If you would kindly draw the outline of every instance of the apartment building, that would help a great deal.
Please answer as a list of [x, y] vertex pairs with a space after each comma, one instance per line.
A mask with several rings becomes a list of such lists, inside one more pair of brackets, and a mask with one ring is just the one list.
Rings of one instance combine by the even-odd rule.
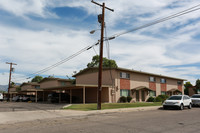
[[[114, 102], [119, 102], [119, 98], [122, 96], [129, 96], [133, 97], [132, 102], [140, 102], [145, 101], [151, 96], [157, 96], [163, 94], [172, 95], [177, 94], [184, 93], [183, 86], [183, 81], [185, 81], [185, 79], [175, 78], [177, 77], [172, 77], [156, 74], [139, 71], [122, 68], [104, 68], [102, 77], [103, 75], [102, 84], [105, 86], [109, 86], [107, 87], [102, 89], [102, 96], [103, 98], [108, 100], [105, 102], [116, 103]], [[98, 68], [87, 68], [74, 75], [76, 79], [76, 85], [97, 85], [98, 83]], [[94, 91], [93, 96], [94, 94], [96, 98], [96, 94]]]

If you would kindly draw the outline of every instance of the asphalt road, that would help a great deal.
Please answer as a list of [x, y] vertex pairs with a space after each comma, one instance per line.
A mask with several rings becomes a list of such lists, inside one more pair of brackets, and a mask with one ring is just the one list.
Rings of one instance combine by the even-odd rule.
[[[6, 112], [21, 111], [28, 111], [43, 110], [55, 110], [60, 109], [64, 106], [68, 104], [58, 104], [46, 103], [38, 102], [40, 103], [36, 103], [32, 102], [34, 103], [22, 102], [0, 102], [0, 112]], [[0, 132], [1, 133], [1, 130]]]
[[117, 113], [101, 114], [81, 117], [73, 118], [74, 119], [68, 118], [60, 118], [54, 119], [38, 120], [13, 124], [4, 125], [0, 125], [0, 133], [200, 133], [200, 108], [194, 108], [190, 110], [186, 109], [182, 111], [178, 110], [161, 110], [163, 109], [152, 111], [141, 111], [135, 112]]

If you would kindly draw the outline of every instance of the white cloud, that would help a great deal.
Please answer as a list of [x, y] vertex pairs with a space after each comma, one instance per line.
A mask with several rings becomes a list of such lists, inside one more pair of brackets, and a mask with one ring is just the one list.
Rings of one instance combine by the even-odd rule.
[[48, 11], [47, 13], [45, 10], [46, 4], [44, 0], [6, 0], [6, 1], [4, 0], [0, 0], [0, 8], [18, 16], [24, 17], [29, 14], [39, 16], [41, 17], [45, 17], [47, 14], [50, 15]]
[[[1, 59], [0, 66], [0, 70], [5, 71], [9, 68], [5, 63], [5, 60], [12, 61], [17, 63], [15, 77], [18, 78], [26, 73], [31, 73], [40, 70], [61, 60], [73, 54], [83, 48], [95, 42], [96, 37], [92, 36], [89, 36], [88, 31], [83, 30], [83, 27], [77, 26], [75, 30], [73, 27], [68, 27], [51, 23], [46, 23], [35, 20], [27, 19], [23, 19], [30, 15], [46, 18], [53, 18], [57, 17], [54, 12], [47, 9], [50, 8], [66, 6], [80, 8], [87, 11], [88, 15], [100, 13], [100, 10], [88, 0], [72, 0], [68, 1], [64, 0], [55, 1], [49, 0], [0, 0], [0, 9], [24, 18], [22, 19], [31, 27], [39, 27], [39, 30], [25, 29], [17, 27], [12, 27], [0, 24], [0, 55]], [[176, 68], [171, 69], [165, 66], [190, 64], [199, 62], [200, 54], [196, 49], [200, 48], [194, 44], [198, 44], [199, 40], [192, 37], [199, 34], [198, 28], [200, 25], [199, 21], [185, 26], [192, 19], [193, 20], [199, 18], [199, 12], [195, 12], [176, 19], [141, 30], [136, 32], [130, 33], [110, 41], [111, 56], [115, 59], [120, 67], [122, 67], [150, 72], [183, 78], [187, 78], [194, 81], [194, 77], [186, 75], [197, 73], [198, 67]], [[196, 5], [197, 1], [193, 0], [185, 1], [187, 0], [179, 1], [169, 0], [165, 1], [157, 0], [133, 0], [116, 0], [116, 2], [105, 0], [106, 5], [111, 8], [115, 9], [114, 13], [106, 11], [106, 23], [110, 34], [119, 33], [123, 29], [116, 28], [121, 22], [129, 25], [125, 30], [133, 28], [150, 22], [158, 18], [164, 17], [190, 7]], [[61, 75], [59, 76], [71, 75], [73, 71], [83, 69], [91, 59], [91, 58], [95, 53], [92, 49], [84, 53], [60, 66], [45, 73], [47, 75]], [[1, 81], [0, 84], [7, 83], [7, 76], [0, 76]], [[179, 25], [185, 25], [180, 29], [175, 29]], [[171, 5], [177, 8], [165, 8], [170, 5]], [[163, 31], [163, 28], [172, 31]], [[98, 2], [103, 2], [103, 0], [99, 0]], [[147, 31], [152, 34], [146, 33]], [[144, 14], [150, 14], [149, 16]], [[187, 47], [189, 51], [186, 51]]]

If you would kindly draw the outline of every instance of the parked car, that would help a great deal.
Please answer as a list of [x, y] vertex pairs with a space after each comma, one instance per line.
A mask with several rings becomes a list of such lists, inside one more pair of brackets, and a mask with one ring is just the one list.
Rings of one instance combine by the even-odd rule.
[[20, 100], [19, 96], [16, 96], [12, 98], [12, 101], [17, 102], [21, 101]]
[[194, 106], [200, 106], [200, 94], [195, 94], [191, 96], [192, 104]]
[[[59, 93], [52, 93], [48, 95], [48, 101], [52, 103], [58, 103], [59, 101]], [[69, 102], [70, 98], [70, 96], [69, 95], [65, 93], [61, 93], [60, 95], [61, 97], [61, 101]]]
[[8, 97], [4, 96], [3, 99], [3, 101], [9, 101]]
[[188, 107], [188, 109], [191, 109], [192, 107], [192, 101], [190, 97], [186, 95], [174, 95], [168, 98], [168, 99], [163, 102], [163, 109], [166, 109], [170, 107], [173, 108], [177, 108], [181, 110], [185, 109], [184, 108], [184, 107]]
[[3, 101], [3, 95], [4, 94], [0, 93], [0, 101]]
[[[59, 93], [52, 93], [48, 95], [48, 101], [52, 103], [58, 103], [59, 101]], [[69, 103], [70, 101], [70, 95], [66, 93], [60, 93], [61, 99], [62, 102], [66, 102]], [[78, 97], [74, 96], [72, 96], [72, 102], [75, 103], [79, 103], [80, 101], [80, 99]]]
[[24, 95], [22, 99], [23, 102], [27, 102], [30, 101], [30, 96], [28, 95]]
[[[30, 99], [30, 101], [35, 102], [36, 98], [35, 96], [31, 96]], [[37, 96], [37, 101], [42, 101], [42, 99], [38, 97]]]

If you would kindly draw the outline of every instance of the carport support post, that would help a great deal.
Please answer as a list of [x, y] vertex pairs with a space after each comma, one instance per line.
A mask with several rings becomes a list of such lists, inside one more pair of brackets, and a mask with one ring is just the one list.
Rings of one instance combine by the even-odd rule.
[[85, 104], [85, 85], [83, 88], [83, 104]]
[[61, 91], [59, 91], [59, 103], [61, 103]]
[[44, 101], [44, 95], [45, 91], [43, 89], [43, 103]]
[[70, 88], [70, 104], [72, 104], [72, 90]]
[[35, 99], [36, 97], [35, 101], [37, 104], [37, 89], [35, 93]]

